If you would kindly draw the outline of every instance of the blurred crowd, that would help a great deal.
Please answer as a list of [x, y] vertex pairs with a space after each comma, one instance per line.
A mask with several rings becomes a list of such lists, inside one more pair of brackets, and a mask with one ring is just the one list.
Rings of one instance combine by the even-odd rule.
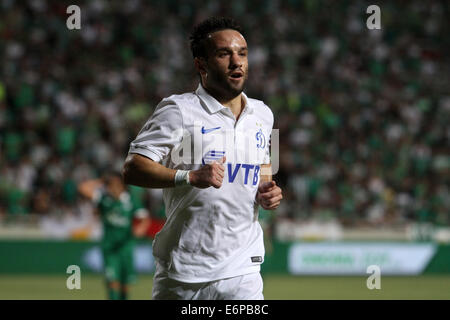
[[[0, 0], [0, 216], [38, 214], [60, 219], [69, 216], [76, 221], [93, 207], [77, 194], [77, 183], [97, 176], [107, 168], [120, 169], [127, 154], [129, 145], [161, 99], [168, 95], [194, 90], [198, 84], [189, 47], [188, 38], [193, 25], [212, 15], [232, 16], [240, 23], [249, 46], [250, 76], [246, 90], [248, 96], [264, 100], [274, 111], [276, 128], [280, 130], [280, 169], [274, 177], [284, 191], [284, 203], [269, 218], [276, 224], [277, 219], [309, 220], [336, 220], [343, 225], [393, 226], [415, 221], [450, 225], [449, 165], [450, 63], [449, 3], [442, 1], [381, 2], [381, 30], [366, 29], [368, 1], [330, 1], [204, 1], [158, 0], [90, 1]], [[161, 192], [136, 189], [132, 192], [160, 218], [164, 215]], [[81, 30], [68, 30], [66, 7], [77, 3], [81, 9]]]

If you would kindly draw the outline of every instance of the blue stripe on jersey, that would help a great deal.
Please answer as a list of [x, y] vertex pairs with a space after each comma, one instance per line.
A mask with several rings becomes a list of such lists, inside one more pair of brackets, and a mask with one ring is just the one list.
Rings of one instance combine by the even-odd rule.
[[211, 151], [207, 153], [206, 156], [210, 155], [213, 156], [222, 156], [226, 153], [225, 152], [217, 151]]

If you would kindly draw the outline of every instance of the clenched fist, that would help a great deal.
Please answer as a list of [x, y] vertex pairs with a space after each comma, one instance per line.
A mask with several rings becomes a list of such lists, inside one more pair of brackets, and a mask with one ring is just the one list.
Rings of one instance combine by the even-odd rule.
[[223, 156], [219, 162], [212, 162], [211, 164], [207, 164], [197, 170], [190, 171], [189, 175], [189, 179], [190, 185], [200, 188], [207, 188], [211, 186], [218, 188], [222, 187], [222, 183], [224, 176], [224, 171], [225, 169], [223, 164], [225, 163], [227, 157]]
[[271, 181], [269, 182], [261, 182], [259, 185], [256, 200], [264, 209], [269, 210], [274, 210], [279, 206], [280, 202], [283, 197], [281, 188], [276, 185], [275, 181]]

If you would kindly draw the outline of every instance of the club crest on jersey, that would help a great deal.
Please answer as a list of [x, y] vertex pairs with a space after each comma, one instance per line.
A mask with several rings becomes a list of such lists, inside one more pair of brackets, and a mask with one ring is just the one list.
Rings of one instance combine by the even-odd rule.
[[256, 138], [257, 142], [256, 147], [261, 149], [265, 148], [266, 144], [266, 139], [261, 129], [259, 129], [259, 130], [256, 134]]
[[202, 164], [205, 165], [206, 163], [210, 163], [213, 161], [219, 161], [224, 155], [225, 157], [225, 151], [223, 151], [211, 150], [207, 152], [202, 159]]

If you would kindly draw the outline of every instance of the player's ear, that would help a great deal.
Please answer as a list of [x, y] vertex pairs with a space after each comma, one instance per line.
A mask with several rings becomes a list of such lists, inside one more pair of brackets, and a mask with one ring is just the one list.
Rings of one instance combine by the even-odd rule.
[[196, 70], [201, 74], [199, 75], [205, 76], [207, 72], [206, 69], [206, 59], [202, 57], [197, 57], [195, 58], [194, 59], [194, 63]]

